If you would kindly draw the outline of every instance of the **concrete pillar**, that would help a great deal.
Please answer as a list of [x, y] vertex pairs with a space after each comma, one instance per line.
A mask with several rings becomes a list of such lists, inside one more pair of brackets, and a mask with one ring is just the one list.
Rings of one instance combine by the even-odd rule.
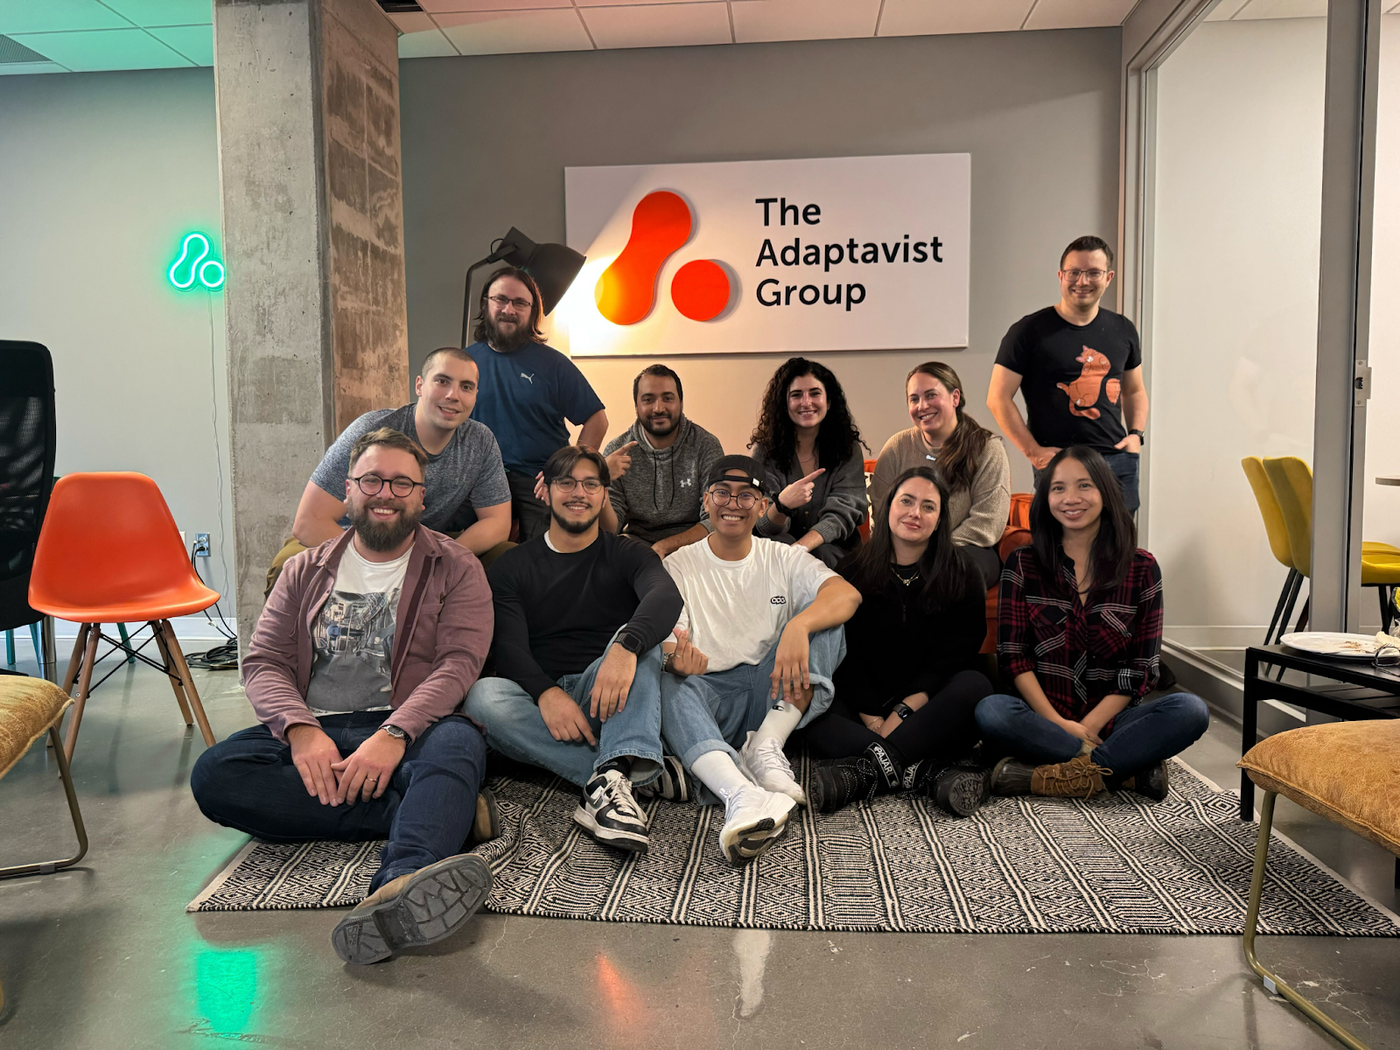
[[402, 405], [409, 393], [400, 157], [397, 31], [373, 0], [214, 0], [215, 66], [223, 210], [236, 601], [241, 645], [245, 646], [262, 605], [266, 567], [289, 533], [299, 496], [326, 447], [347, 424], [365, 410]]

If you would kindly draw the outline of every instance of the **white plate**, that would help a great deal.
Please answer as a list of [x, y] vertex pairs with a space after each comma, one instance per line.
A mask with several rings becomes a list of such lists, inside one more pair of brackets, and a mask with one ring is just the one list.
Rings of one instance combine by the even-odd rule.
[[1298, 632], [1285, 635], [1280, 640], [1285, 646], [1309, 653], [1342, 659], [1370, 660], [1376, 653], [1378, 645], [1375, 635], [1334, 632]]

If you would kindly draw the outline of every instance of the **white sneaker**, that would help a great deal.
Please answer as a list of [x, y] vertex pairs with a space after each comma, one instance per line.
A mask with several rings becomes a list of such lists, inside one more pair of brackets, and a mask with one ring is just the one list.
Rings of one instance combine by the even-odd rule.
[[576, 810], [573, 819], [598, 841], [631, 852], [645, 853], [649, 844], [646, 816], [634, 800], [629, 779], [614, 768], [592, 776], [584, 789], [582, 802]]
[[797, 806], [788, 795], [768, 791], [756, 786], [746, 786], [724, 796], [726, 820], [719, 834], [720, 848], [732, 865], [739, 866], [762, 854], [785, 833], [789, 816]]
[[740, 767], [753, 782], [768, 791], [785, 795], [801, 806], [808, 802], [801, 787], [795, 780], [792, 768], [780, 743], [772, 737], [757, 740], [755, 732], [750, 732], [740, 753]]

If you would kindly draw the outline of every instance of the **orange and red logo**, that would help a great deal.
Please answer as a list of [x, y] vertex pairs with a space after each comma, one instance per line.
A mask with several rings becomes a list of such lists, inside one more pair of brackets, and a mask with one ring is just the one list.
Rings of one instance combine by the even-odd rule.
[[[665, 262], [689, 241], [695, 223], [689, 205], [680, 195], [670, 191], [655, 191], [644, 196], [634, 209], [631, 233], [624, 249], [601, 275], [594, 289], [595, 302], [602, 316], [616, 325], [632, 325], [644, 319], [655, 307], [658, 279]], [[726, 270], [714, 260], [693, 260], [682, 265], [671, 281], [671, 300], [684, 317], [701, 322], [717, 318], [728, 306], [733, 290]]]

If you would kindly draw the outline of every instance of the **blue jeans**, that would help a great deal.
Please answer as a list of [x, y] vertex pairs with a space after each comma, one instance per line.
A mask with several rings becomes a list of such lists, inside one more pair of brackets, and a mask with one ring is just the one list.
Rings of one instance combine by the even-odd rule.
[[[1192, 693], [1172, 693], [1124, 710], [1112, 721], [1113, 729], [1090, 754], [1095, 763], [1111, 771], [1115, 782], [1178, 754], [1205, 733], [1210, 721], [1206, 703]], [[997, 751], [1036, 765], [1068, 761], [1078, 755], [1083, 741], [1035, 712], [1023, 699], [1005, 694], [995, 694], [982, 700], [976, 710], [976, 720], [985, 740]]]
[[[370, 893], [386, 882], [462, 852], [475, 817], [476, 801], [484, 770], [486, 748], [480, 732], [464, 718], [453, 714], [431, 725], [408, 746], [382, 797], [338, 806], [322, 805], [306, 788], [292, 760], [290, 746], [277, 740], [263, 724], [236, 733], [203, 752], [191, 772], [190, 785], [199, 807], [210, 820], [274, 843], [319, 840], [362, 841], [387, 838]], [[320, 724], [345, 758], [377, 731], [387, 712], [361, 712], [321, 717]]]
[[[1140, 505], [1139, 480], [1139, 470], [1140, 454], [1123, 451], [1112, 451], [1101, 453], [1120, 485], [1127, 511], [1131, 514], [1136, 512]], [[1034, 484], [1037, 489], [1043, 480], [1044, 470], [1034, 470]]]
[[584, 711], [598, 744], [596, 748], [586, 742], [558, 741], [552, 736], [530, 694], [512, 680], [496, 677], [481, 678], [470, 691], [465, 702], [466, 715], [485, 726], [490, 747], [512, 759], [547, 769], [582, 787], [601, 763], [620, 757], [632, 757], [631, 781], [641, 786], [658, 777], [661, 767], [661, 708], [660, 687], [662, 652], [658, 646], [638, 656], [636, 671], [624, 707], [605, 722], [588, 713], [591, 689], [604, 657], [597, 658], [582, 673], [562, 676], [557, 683]]
[[[662, 734], [670, 752], [679, 757], [688, 770], [699, 756], [711, 751], [722, 751], [736, 759], [748, 733], [757, 729], [775, 703], [771, 698], [771, 679], [777, 647], [776, 642], [758, 665], [741, 664], [727, 670], [682, 678], [665, 673], [661, 685]], [[798, 725], [802, 728], [829, 709], [835, 692], [831, 676], [846, 654], [844, 628], [839, 626], [813, 634], [809, 644], [809, 678], [814, 691], [812, 701]]]

